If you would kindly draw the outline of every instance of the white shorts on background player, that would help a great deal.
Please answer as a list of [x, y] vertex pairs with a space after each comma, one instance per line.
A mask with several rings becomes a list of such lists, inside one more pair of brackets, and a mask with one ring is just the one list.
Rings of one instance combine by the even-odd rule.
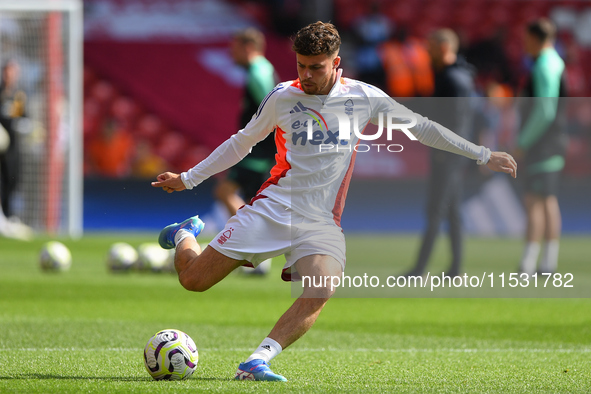
[[282, 278], [290, 281], [290, 274], [295, 273], [294, 263], [303, 257], [317, 254], [331, 256], [341, 263], [343, 271], [345, 267], [345, 238], [340, 227], [334, 223], [318, 221], [307, 218], [289, 208], [268, 198], [259, 198], [250, 205], [246, 205], [238, 210], [237, 214], [231, 218], [209, 245], [219, 252], [228, 257], [238, 260], [245, 260], [251, 262], [255, 267], [263, 261], [281, 255], [285, 255], [286, 261]]

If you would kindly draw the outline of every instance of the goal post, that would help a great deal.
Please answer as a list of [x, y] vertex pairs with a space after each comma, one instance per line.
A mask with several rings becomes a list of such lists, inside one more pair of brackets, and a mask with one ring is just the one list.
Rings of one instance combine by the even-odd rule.
[[19, 134], [20, 156], [20, 170], [17, 187], [11, 205], [17, 217], [38, 232], [65, 235], [75, 238], [81, 237], [83, 232], [83, 134], [82, 130], [83, 10], [82, 0], [0, 0], [0, 64], [4, 65], [7, 60], [15, 60], [21, 68], [19, 86], [26, 94], [26, 116], [28, 127], [21, 129]]

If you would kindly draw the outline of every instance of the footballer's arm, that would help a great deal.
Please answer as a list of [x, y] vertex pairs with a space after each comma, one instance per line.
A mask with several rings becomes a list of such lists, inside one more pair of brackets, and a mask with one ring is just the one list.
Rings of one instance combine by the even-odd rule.
[[[494, 171], [507, 173], [516, 178], [517, 172], [517, 164], [513, 157], [507, 153], [503, 152], [492, 152], [487, 148], [483, 146], [478, 146], [467, 140], [441, 125], [419, 114], [413, 112], [409, 109], [393, 100], [384, 93], [374, 88], [378, 93], [374, 92], [369, 93], [374, 97], [381, 97], [378, 105], [374, 108], [374, 112], [378, 113], [382, 112], [395, 114], [393, 117], [400, 116], [400, 123], [404, 123], [408, 120], [408, 116], [412, 115], [417, 121], [416, 125], [408, 129], [416, 138], [420, 142], [431, 147], [464, 156], [477, 161], [480, 166], [486, 164], [488, 168]], [[376, 122], [374, 117], [372, 123]]]
[[154, 187], [160, 187], [169, 193], [190, 189], [198, 185], [208, 178], [233, 166], [250, 153], [252, 147], [264, 139], [274, 130], [276, 122], [275, 111], [275, 99], [273, 95], [281, 85], [272, 90], [246, 127], [233, 135], [219, 146], [204, 160], [186, 172], [179, 174], [168, 172], [163, 173], [157, 176], [157, 181], [150, 183]]

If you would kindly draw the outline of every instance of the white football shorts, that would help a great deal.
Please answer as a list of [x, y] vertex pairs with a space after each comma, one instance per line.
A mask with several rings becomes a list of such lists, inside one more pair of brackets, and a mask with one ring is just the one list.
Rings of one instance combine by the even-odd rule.
[[331, 256], [341, 263], [344, 271], [346, 260], [345, 256], [346, 250], [344, 235], [340, 227], [333, 223], [320, 222], [305, 217], [289, 208], [268, 198], [258, 198], [250, 205], [246, 205], [239, 209], [236, 215], [230, 218], [223, 230], [219, 232], [209, 245], [219, 252], [228, 257], [238, 260], [246, 260], [256, 267], [263, 261], [283, 254], [286, 259], [282, 278], [289, 281], [295, 268], [291, 268], [296, 261], [305, 256], [318, 254]]

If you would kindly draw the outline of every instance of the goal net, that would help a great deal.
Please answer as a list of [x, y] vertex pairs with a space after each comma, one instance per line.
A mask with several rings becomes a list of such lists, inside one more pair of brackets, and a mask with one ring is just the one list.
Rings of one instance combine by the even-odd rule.
[[7, 63], [16, 64], [20, 71], [14, 90], [19, 91], [22, 110], [17, 114], [8, 110], [12, 102], [3, 102], [4, 110], [2, 116], [13, 116], [13, 142], [17, 142], [18, 159], [11, 163], [16, 170], [11, 178], [15, 182], [10, 192], [9, 213], [39, 233], [57, 234], [78, 237], [82, 235], [82, 124], [81, 117], [82, 87], [82, 0], [0, 0], [0, 64], [3, 70]]

